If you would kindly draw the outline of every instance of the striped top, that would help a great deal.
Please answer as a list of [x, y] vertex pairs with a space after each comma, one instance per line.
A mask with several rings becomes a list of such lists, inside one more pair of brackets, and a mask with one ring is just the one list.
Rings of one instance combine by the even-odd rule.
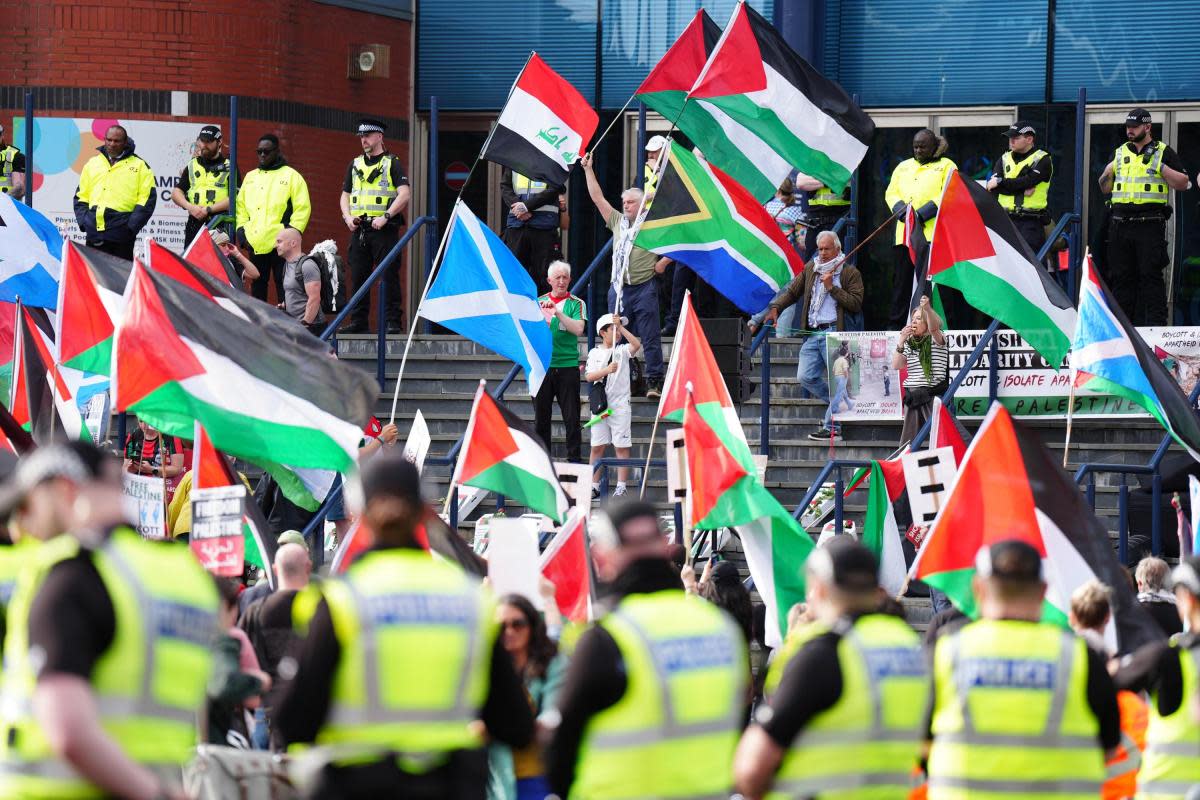
[[907, 363], [907, 375], [903, 383], [903, 387], [924, 387], [936, 385], [943, 379], [948, 379], [948, 347], [944, 344], [939, 345], [935, 342], [931, 349], [931, 363], [934, 380], [927, 381], [917, 351], [906, 342], [904, 346], [904, 353]]

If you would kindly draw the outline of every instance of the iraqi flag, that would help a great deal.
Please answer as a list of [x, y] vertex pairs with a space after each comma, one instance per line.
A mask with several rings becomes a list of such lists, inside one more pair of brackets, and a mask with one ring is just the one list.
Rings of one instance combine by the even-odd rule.
[[928, 278], [936, 285], [949, 286], [961, 292], [969, 304], [1014, 329], [1056, 370], [1070, 348], [1076, 325], [1076, 312], [1068, 297], [1037, 260], [1036, 256], [993, 195], [973, 181], [964, 179], [960, 172], [952, 171], [947, 179], [940, 202], [929, 252]]
[[598, 124], [598, 115], [575, 87], [552, 70], [534, 51], [515, 82], [497, 123], [484, 146], [480, 158], [500, 164], [532, 179], [560, 186], [565, 184], [569, 169], [579, 155], [585, 151]]
[[109, 375], [111, 371], [113, 333], [124, 308], [123, 293], [128, 282], [132, 263], [94, 248], [68, 241], [64, 249], [61, 279], [59, 283], [58, 310], [55, 320], [55, 332], [60, 361], [65, 366], [101, 375]]
[[906, 493], [906, 484], [902, 462], [898, 459], [889, 461], [873, 461], [870, 474], [870, 489], [861, 543], [874, 553], [879, 565], [879, 582], [889, 595], [895, 597], [903, 591], [906, 578], [906, 566], [901, 539], [902, 534], [896, 521], [894, 506]]
[[199, 420], [217, 448], [228, 455], [257, 463], [274, 476], [288, 498], [300, 504], [305, 496], [293, 480], [295, 469], [349, 471], [355, 466], [362, 427], [369, 418], [379, 389], [374, 380], [359, 369], [294, 347], [291, 341], [221, 308], [190, 289], [136, 262], [125, 294], [126, 308], [115, 335], [113, 382], [115, 408], [132, 412], [169, 435], [191, 437], [194, 423]]
[[39, 324], [39, 319], [45, 324], [45, 314], [39, 309], [26, 309], [18, 302], [16, 314], [16, 332], [13, 351], [13, 375], [9, 407], [18, 425], [29, 432], [38, 445], [53, 441], [91, 439], [72, 393], [53, 355], [53, 339]]
[[1077, 587], [1095, 577], [1112, 589], [1113, 618], [1104, 636], [1113, 652], [1128, 653], [1161, 637], [1161, 630], [1138, 604], [1125, 571], [1115, 555], [1105, 526], [1099, 521], [1078, 488], [1035, 433], [1016, 420], [998, 403], [994, 403], [967, 451], [951, 493], [931, 527], [910, 570], [910, 576], [942, 590], [961, 611], [974, 618], [979, 612], [971, 586], [978, 549], [1009, 539], [1025, 541], [1041, 553], [1047, 589], [1042, 618], [1066, 627], [1071, 594]]
[[592, 614], [593, 583], [591, 575], [586, 529], [586, 515], [572, 512], [567, 521], [563, 524], [542, 553], [540, 563], [540, 574], [555, 585], [555, 602], [561, 614], [570, 621], [580, 623], [590, 621]]
[[1079, 300], [1079, 307], [1070, 360], [1077, 387], [1085, 387], [1095, 392], [1120, 396], [1142, 407], [1158, 420], [1165, 430], [1196, 459], [1200, 462], [1200, 418], [1180, 386], [1116, 303], [1088, 256], [1085, 260]]
[[497, 402], [485, 389], [485, 381], [481, 381], [477, 390], [451, 486], [464, 485], [486, 489], [514, 500], [535, 512], [543, 514], [560, 524], [564, 521], [570, 502], [561, 486], [549, 454], [541, 440], [526, 424]]

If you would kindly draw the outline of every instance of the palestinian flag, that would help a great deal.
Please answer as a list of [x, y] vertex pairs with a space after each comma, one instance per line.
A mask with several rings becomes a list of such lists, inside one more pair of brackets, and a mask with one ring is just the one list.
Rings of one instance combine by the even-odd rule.
[[593, 587], [586, 531], [586, 514], [572, 513], [567, 522], [563, 524], [542, 553], [540, 561], [540, 574], [555, 585], [555, 602], [561, 614], [571, 622], [583, 623], [591, 620]]
[[561, 486], [549, 454], [541, 441], [527, 425], [501, 405], [485, 391], [485, 382], [481, 381], [475, 396], [472, 411], [451, 485], [467, 485], [489, 490], [514, 500], [560, 524], [564, 521], [570, 502]]
[[933, 406], [931, 427], [928, 439], [931, 449], [938, 449], [944, 447], [951, 447], [953, 451], [956, 465], [961, 465], [967, 449], [959, 424], [942, 402], [940, 397], [935, 397]]
[[185, 286], [136, 263], [126, 293], [126, 310], [115, 332], [113, 380], [114, 406], [133, 412], [168, 435], [191, 436], [194, 422], [201, 422], [216, 448], [229, 455], [251, 461], [273, 474], [287, 498], [300, 505], [312, 498], [295, 474], [297, 469], [348, 471], [355, 466], [362, 427], [379, 392], [374, 380], [358, 369], [294, 347], [292, 341], [221, 308]]
[[217, 280], [232, 287], [236, 288], [241, 285], [241, 280], [230, 261], [219, 249], [213, 241], [210, 231], [207, 227], [202, 227], [182, 255], [182, 259], [189, 262]]
[[495, 127], [485, 143], [480, 158], [508, 167], [532, 179], [560, 186], [565, 184], [569, 169], [579, 155], [585, 152], [598, 124], [598, 115], [577, 89], [550, 68], [536, 53], [532, 53], [512, 89]]
[[[745, 3], [740, 3], [720, 39], [710, 46], [711, 22], [698, 16], [638, 90], [639, 98], [674, 121], [708, 158], [749, 190], [759, 201], [766, 201], [794, 168], [819, 180], [840, 193], [864, 156], [874, 131], [874, 123], [835, 82], [829, 81], [791, 49], [770, 23]], [[671, 114], [670, 105], [682, 90], [687, 102], [682, 114]], [[709, 56], [698, 72], [693, 70], [702, 50]]]
[[36, 444], [28, 432], [18, 424], [16, 420], [6, 407], [0, 404], [0, 448], [6, 449], [18, 455], [23, 455], [36, 449]]
[[1096, 271], [1089, 255], [1085, 260], [1079, 299], [1079, 307], [1070, 360], [1076, 385], [1097, 392], [1122, 397], [1146, 409], [1193, 458], [1200, 461], [1200, 418], [1179, 384], [1130, 322]]
[[889, 595], [895, 597], [903, 591], [906, 580], [906, 566], [901, 539], [902, 534], [896, 521], [894, 504], [906, 496], [906, 484], [902, 462], [898, 459], [893, 461], [873, 461], [871, 466], [868, 505], [861, 542], [874, 553], [879, 564], [879, 582]]
[[950, 495], [926, 536], [909, 574], [943, 591], [967, 616], [979, 616], [971, 585], [978, 549], [1009, 539], [1025, 541], [1041, 552], [1047, 587], [1042, 619], [1066, 626], [1071, 593], [1084, 582], [1095, 577], [1112, 588], [1113, 621], [1104, 635], [1112, 650], [1127, 653], [1161, 637], [1161, 631], [1138, 604], [1123, 567], [1116, 558], [1106, 530], [1071, 479], [1033, 431], [1018, 422], [998, 402], [993, 405], [967, 451]]
[[687, 265], [741, 309], [752, 314], [761, 310], [804, 268], [804, 263], [765, 208], [743, 187], [719, 169], [693, 155], [687, 149], [672, 141], [669, 146], [667, 162], [657, 185], [653, 204], [638, 230], [635, 243], [639, 246]]
[[68, 385], [54, 359], [52, 338], [41, 329], [34, 314], [18, 302], [16, 314], [17, 318], [13, 355], [13, 375], [9, 407], [16, 422], [23, 429], [29, 431], [36, 443], [45, 444], [55, 440], [75, 440], [91, 438]]
[[965, 179], [958, 171], [951, 171], [943, 191], [930, 247], [928, 277], [933, 283], [952, 287], [960, 291], [971, 305], [1015, 330], [1056, 370], [1071, 346], [1071, 338], [1076, 326], [1076, 312], [1068, 297], [1042, 266], [995, 197], [973, 181]]
[[12, 360], [15, 336], [16, 314], [17, 303], [0, 301], [0, 397], [6, 402], [11, 398]]
[[123, 310], [123, 294], [129, 279], [132, 263], [94, 248], [68, 241], [65, 245], [58, 299], [55, 333], [60, 362], [65, 366], [102, 375], [111, 373], [112, 341], [115, 325]]

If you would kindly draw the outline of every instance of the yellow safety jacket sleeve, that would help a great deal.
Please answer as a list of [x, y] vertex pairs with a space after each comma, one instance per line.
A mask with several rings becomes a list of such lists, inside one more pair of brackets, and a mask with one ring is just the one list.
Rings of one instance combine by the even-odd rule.
[[292, 214], [288, 224], [291, 227], [299, 231], [304, 232], [311, 217], [311, 201], [306, 181], [298, 171], [293, 171], [291, 187]]

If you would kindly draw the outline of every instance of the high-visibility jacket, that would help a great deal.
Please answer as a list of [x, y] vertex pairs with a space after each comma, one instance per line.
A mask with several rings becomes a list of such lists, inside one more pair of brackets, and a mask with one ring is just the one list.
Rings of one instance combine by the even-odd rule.
[[[1023, 191], [1013, 194], [999, 193], [997, 198], [1001, 206], [1011, 212], [1015, 210], [1045, 211], [1047, 204], [1050, 181], [1046, 180], [1036, 184], [1032, 195], [1026, 196]], [[1006, 151], [1000, 159], [1004, 179], [1016, 178], [1026, 169], [1047, 155], [1044, 150], [1036, 149], [1022, 156], [1018, 162], [1011, 151]]]
[[[922, 164], [914, 158], [903, 161], [895, 168], [885, 194], [885, 203], [890, 211], [899, 203], [912, 205], [914, 209], [918, 209], [930, 202], [936, 203], [940, 200], [945, 181], [950, 171], [957, 168], [953, 161], [944, 156]], [[896, 224], [895, 245], [903, 244], [904, 222], [902, 216]], [[927, 241], [932, 242], [935, 217], [924, 222], [924, 234]]]
[[367, 553], [351, 566], [344, 577], [307, 590], [298, 597], [292, 614], [303, 631], [320, 595], [324, 596], [341, 650], [334, 677], [329, 716], [315, 739], [331, 762], [361, 762], [394, 752], [408, 772], [422, 772], [444, 763], [453, 751], [479, 748], [483, 743], [471, 724], [478, 719], [488, 692], [491, 658], [498, 630], [494, 617], [494, 602], [472, 577], [452, 565], [432, 559], [426, 551], [391, 549]]
[[[557, 202], [549, 202], [535, 208], [526, 207], [532, 215], [531, 219], [522, 222], [509, 215], [509, 221], [519, 226], [525, 226], [541, 230], [557, 230], [560, 225], [560, 209]], [[511, 181], [514, 193], [520, 201], [526, 202], [532, 197], [545, 191], [548, 187], [547, 182], [533, 180], [513, 170]]]
[[1113, 161], [1113, 188], [1110, 201], [1115, 204], [1131, 204], [1162, 205], [1168, 203], [1170, 198], [1170, 188], [1161, 173], [1163, 156], [1166, 148], [1160, 143], [1155, 142], [1146, 147], [1154, 149], [1147, 160], [1145, 150], [1140, 154], [1134, 152], [1128, 143], [1124, 144], [1116, 149]]
[[[644, 164], [643, 173], [643, 189], [644, 193], [651, 194], [655, 192], [659, 175], [656, 165], [648, 161]], [[664, 153], [660, 158], [665, 157]]]
[[1200, 699], [1200, 649], [1194, 648], [1186, 650], [1173, 646], [1180, 663], [1183, 681], [1182, 702], [1172, 714], [1164, 717], [1159, 713], [1157, 694], [1152, 694], [1149, 704], [1149, 716], [1142, 764], [1137, 777], [1137, 800], [1158, 800], [1162, 798], [1179, 798], [1200, 782], [1200, 724], [1196, 717], [1196, 704]]
[[5, 193], [11, 193], [13, 186], [11, 175], [14, 169], [14, 161], [19, 152], [17, 148], [10, 145], [0, 149], [0, 192]]
[[387, 210], [396, 197], [399, 187], [392, 185], [391, 168], [394, 156], [386, 152], [375, 165], [369, 166], [364, 155], [354, 159], [351, 170], [350, 214], [355, 217], [366, 216], [371, 218], [382, 216]]
[[101, 147], [101, 152], [87, 161], [81, 172], [75, 199], [75, 210], [77, 221], [86, 234], [89, 243], [104, 241], [125, 242], [133, 240], [152, 215], [157, 199], [154, 174], [148, 164], [130, 149], [115, 160], [110, 160]]
[[229, 197], [229, 180], [230, 164], [229, 159], [224, 159], [213, 165], [206, 164], [200, 158], [192, 158], [188, 166], [189, 180], [188, 201], [201, 207], [213, 205]]
[[700, 599], [676, 590], [630, 595], [598, 623], [614, 639], [625, 665], [626, 689], [620, 701], [592, 717], [585, 728], [570, 796], [579, 800], [654, 798], [729, 798], [732, 782], [732, 759], [740, 732], [748, 669], [744, 637], [723, 611]]
[[[185, 547], [146, 541], [129, 527], [116, 529], [105, 544], [91, 555], [114, 608], [115, 630], [111, 645], [95, 664], [90, 681], [102, 727], [132, 760], [160, 773], [179, 775], [182, 766], [191, 759], [197, 739], [196, 712], [203, 705], [211, 664], [211, 648], [217, 632], [218, 595], [211, 578]], [[74, 538], [64, 534], [36, 549], [35, 565], [23, 570], [9, 608], [2, 704], [4, 733], [0, 740], [0, 798], [101, 798], [106, 794], [80, 777], [68, 763], [55, 756], [31, 711], [37, 671], [29, 656], [28, 625], [32, 603], [54, 564], [77, 555], [81, 546]]]
[[15, 590], [18, 576], [25, 565], [31, 562], [39, 542], [28, 537], [24, 537], [11, 546], [0, 546], [0, 610], [7, 608]]
[[283, 162], [274, 167], [254, 169], [247, 174], [238, 195], [236, 209], [236, 228], [244, 232], [246, 240], [256, 254], [264, 254], [273, 251], [276, 236], [285, 227], [292, 227], [303, 233], [311, 217], [311, 204], [307, 184], [300, 173]]
[[793, 741], [779, 766], [770, 797], [779, 798], [813, 796], [861, 800], [903, 797], [908, 792], [924, 738], [923, 725], [928, 696], [928, 669], [918, 636], [902, 619], [876, 614], [861, 617], [842, 636], [838, 645], [838, 661], [842, 678], [842, 692], [832, 707], [816, 715]]
[[848, 189], [841, 192], [835, 192], [829, 187], [823, 184], [819, 189], [811, 193], [808, 202], [810, 209], [815, 209], [818, 213], [827, 211], [838, 212], [844, 211], [850, 204]]
[[1149, 712], [1147, 705], [1140, 696], [1130, 691], [1122, 690], [1117, 694], [1121, 724], [1121, 742], [1114, 755], [1106, 761], [1106, 780], [1102, 788], [1101, 800], [1123, 800], [1134, 796], [1145, 743]]
[[1001, 798], [1097, 798], [1105, 774], [1104, 753], [1098, 738], [1099, 722], [1087, 702], [1087, 649], [1083, 640], [1053, 624], [1006, 620], [980, 620], [938, 640], [934, 662], [933, 743], [928, 762], [929, 800], [994, 800]]

